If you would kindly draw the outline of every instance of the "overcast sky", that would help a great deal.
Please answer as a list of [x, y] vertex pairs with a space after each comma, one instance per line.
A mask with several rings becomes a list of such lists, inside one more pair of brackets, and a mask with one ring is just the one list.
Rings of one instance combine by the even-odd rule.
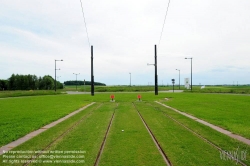
[[[101, 82], [111, 85], [129, 85], [131, 71], [132, 84], [139, 85], [154, 84], [154, 66], [147, 66], [147, 63], [154, 63], [154, 44], [158, 49], [158, 76], [159, 84], [170, 84], [173, 77], [178, 83], [178, 73], [175, 69], [180, 69], [182, 85], [185, 78], [190, 77], [191, 69], [191, 60], [185, 59], [187, 57], [193, 57], [193, 84], [237, 84], [250, 84], [250, 0], [244, 0], [171, 0], [161, 41], [159, 46], [160, 36], [168, 3], [169, 0], [82, 0], [90, 43], [94, 48], [94, 71], [95, 81]], [[61, 69], [57, 73], [60, 81], [75, 80], [73, 73], [80, 73], [78, 80], [90, 80], [90, 60], [91, 53], [82, 13], [80, 0], [0, 0], [0, 79], [7, 79], [13, 74], [34, 74], [38, 76], [50, 75], [54, 77], [55, 69], [55, 59], [63, 59], [63, 62], [57, 62], [57, 67]]]

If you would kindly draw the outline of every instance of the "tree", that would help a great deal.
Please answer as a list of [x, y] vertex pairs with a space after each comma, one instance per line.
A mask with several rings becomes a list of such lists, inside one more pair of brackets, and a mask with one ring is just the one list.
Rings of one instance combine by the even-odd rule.
[[47, 75], [43, 77], [39, 86], [39, 89], [43, 89], [47, 90], [54, 89], [54, 79], [50, 76]]
[[8, 88], [8, 81], [6, 80], [0, 80], [0, 90], [7, 90]]
[[15, 80], [15, 74], [12, 74], [10, 78], [8, 80], [8, 89], [11, 90], [15, 90], [14, 84]]
[[[43, 77], [39, 77], [39, 78], [35, 75], [24, 75], [12, 74], [10, 78], [8, 80], [2, 81], [0, 83], [0, 87], [4, 87], [5, 85], [5, 89], [12, 90], [34, 90], [38, 89], [43, 90], [50, 90], [54, 89], [54, 80], [51, 76], [47, 75], [46, 75]], [[58, 81], [56, 81], [58, 89], [62, 89], [63, 88], [63, 84]]]

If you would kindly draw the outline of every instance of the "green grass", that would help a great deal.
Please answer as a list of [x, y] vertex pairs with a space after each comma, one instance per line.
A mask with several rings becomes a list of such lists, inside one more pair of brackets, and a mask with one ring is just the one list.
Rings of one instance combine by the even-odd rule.
[[[99, 101], [104, 102], [110, 100], [110, 94], [95, 94], [95, 96], [85, 95], [65, 95], [43, 96], [39, 96], [16, 98], [10, 98], [0, 99], [0, 147], [19, 138], [27, 134], [32, 131], [36, 130], [45, 125], [60, 118], [81, 107], [89, 103], [95, 101]], [[128, 101], [132, 102], [137, 100], [137, 93], [122, 93], [116, 94], [115, 92], [115, 99], [117, 102]], [[154, 95], [151, 93], [146, 93], [141, 95], [143, 99], [152, 100]]]
[[[160, 111], [162, 112], [165, 117], [165, 113], [166, 114], [171, 117], [183, 124], [187, 127], [191, 129], [217, 146], [218, 146], [224, 150], [229, 151], [234, 151], [234, 152], [238, 150], [239, 154], [241, 151], [245, 151], [249, 152], [250, 148], [250, 146], [247, 145], [241, 142], [227, 136], [223, 134], [218, 132], [211, 128], [184, 116], [174, 111], [160, 105], [156, 103], [150, 103], [150, 106], [153, 106], [155, 110]], [[248, 161], [243, 161], [248, 165], [250, 165], [250, 160], [246, 160]], [[249, 159], [250, 157], [250, 153], [247, 153], [247, 159]]]
[[[89, 131], [89, 133], [93, 132], [88, 130], [94, 130], [91, 127], [95, 126], [95, 128], [98, 124], [95, 120], [96, 115], [101, 112], [100, 110], [104, 110], [106, 108], [104, 107], [99, 107], [103, 105], [101, 103], [97, 103], [93, 105], [66, 120], [51, 128], [42, 133], [30, 140], [20, 145], [13, 149], [11, 150], [14, 151], [23, 150], [38, 151], [43, 149], [48, 146], [51, 142], [55, 140], [73, 126], [81, 120], [82, 120], [80, 123], [67, 133], [64, 135], [63, 139], [59, 139], [59, 141], [55, 144], [56, 146], [60, 145], [64, 142], [66, 143], [70, 143], [70, 147], [63, 150], [71, 150], [73, 145], [74, 146], [78, 143], [83, 144], [80, 146], [86, 145], [86, 146], [94, 144], [98, 144], [98, 142], [91, 143], [87, 142], [82, 143], [82, 139], [85, 135], [85, 138], [90, 138], [88, 134], [81, 135], [77, 138], [79, 142], [73, 141], [75, 142], [70, 142], [69, 139], [65, 139], [75, 133], [77, 134], [79, 130], [82, 130], [81, 126], [84, 124], [85, 132]], [[90, 123], [89, 122], [94, 123], [96, 123], [92, 126], [86, 125]], [[98, 112], [93, 115], [95, 111], [97, 108], [100, 109]], [[100, 136], [97, 136], [99, 140], [101, 139], [102, 135], [98, 135]], [[101, 113], [103, 114], [98, 116], [100, 119], [100, 117], [105, 114]], [[1, 160], [3, 160], [3, 155], [1, 155]], [[92, 141], [96, 141], [96, 137], [95, 139], [92, 139]], [[108, 113], [109, 111], [101, 111]], [[76, 150], [75, 146], [73, 150]], [[19, 165], [23, 165], [21, 164], [16, 164]], [[62, 149], [58, 149], [56, 150], [60, 150]], [[103, 123], [102, 121], [99, 122]], [[105, 125], [102, 126], [105, 127]]]
[[[162, 157], [156, 147], [154, 143], [133, 106], [132, 103], [121, 103], [118, 108], [115, 114], [115, 117], [112, 124], [104, 149], [99, 165], [106, 165], [104, 166], [113, 165], [157, 165], [157, 166], [161, 165], [165, 165]], [[124, 130], [124, 132], [121, 131]]]
[[165, 152], [169, 158], [173, 165], [183, 166], [190, 165], [233, 165], [233, 161], [224, 161], [220, 159], [220, 153], [214, 148], [210, 145], [206, 143], [193, 134], [188, 131], [180, 125], [164, 116], [162, 112], [149, 105], [145, 105], [144, 103], [137, 103], [136, 105], [149, 126], [161, 145]]
[[[89, 116], [91, 112], [100, 106], [100, 104], [94, 104], [86, 109], [74, 115], [66, 120], [51, 128], [42, 133], [26, 142], [12, 149], [12, 151], [24, 150], [37, 151], [44, 149], [46, 147], [53, 141], [69, 129], [77, 122], [81, 119], [83, 118], [83, 120]], [[3, 155], [0, 156], [0, 161], [1, 161], [6, 158], [3, 158]], [[18, 165], [24, 165], [22, 164], [15, 164]], [[5, 164], [8, 165], [12, 165], [10, 164]], [[9, 154], [4, 154], [7, 155]]]
[[[245, 94], [250, 94], [250, 86], [206, 86], [206, 88], [202, 89], [201, 90], [201, 86], [196, 85], [194, 86], [193, 84], [193, 89], [192, 91], [188, 90], [183, 86], [180, 86], [180, 90], [184, 90], [184, 92], [201, 93], [226, 93]], [[117, 86], [95, 86], [95, 92], [145, 92], [154, 91], [154, 86], [150, 85], [150, 86], [143, 85], [145, 86], [135, 85], [137, 86], [115, 85]], [[159, 85], [158, 87], [159, 91], [168, 91], [173, 89], [173, 86], [171, 85]], [[77, 88], [78, 91], [84, 91], [89, 92], [91, 91], [91, 87], [88, 85], [85, 86], [85, 90], [84, 87], [84, 85], [79, 85]], [[76, 87], [77, 86], [73, 85], [71, 86], [65, 86], [65, 87], [63, 91], [76, 91]], [[174, 89], [177, 90], [179, 90], [179, 86], [177, 85], [175, 85]]]
[[250, 139], [250, 111], [249, 106], [250, 108], [249, 100], [250, 102], [250, 96], [239, 95], [213, 94], [184, 94], [180, 95], [180, 94], [173, 95], [169, 94], [170, 100], [164, 102], [168, 105], [178, 109], [181, 111], [186, 112], [198, 118], [202, 119], [211, 123], [219, 126], [234, 133], [239, 134]]
[[53, 90], [36, 90], [32, 91], [34, 90], [26, 91], [21, 91], [17, 90], [19, 91], [0, 91], [0, 98], [15, 97], [29, 96], [33, 96], [48, 95], [58, 95], [63, 93], [61, 92], [63, 91], [59, 90], [55, 93], [55, 91]]
[[1, 113], [0, 120], [0, 146], [4, 145], [17, 139], [35, 130], [60, 118], [65, 116], [71, 112], [76, 110], [88, 104], [90, 102], [83, 101], [83, 96], [61, 95], [56, 96], [46, 96], [18, 98], [0, 99], [0, 115]]
[[[50, 147], [48, 150], [51, 151], [60, 150], [58, 151], [75, 150], [79, 150], [86, 151], [84, 159], [85, 162], [84, 165], [93, 165], [94, 163], [100, 148], [107, 128], [112, 114], [115, 107], [115, 103], [106, 103], [103, 105], [98, 109], [94, 111], [89, 117], [84, 120], [71, 131], [61, 139]], [[80, 164], [75, 164], [78, 165]]]
[[[154, 86], [128, 86], [120, 85], [122, 86], [116, 85], [118, 86], [95, 86], [95, 92], [143, 92], [154, 91]], [[84, 88], [84, 85], [79, 85], [81, 86], [77, 86], [77, 91], [82, 91], [83, 93], [84, 89], [86, 92], [90, 92], [91, 91], [91, 87], [88, 85], [85, 86], [85, 90]], [[74, 85], [70, 86], [65, 86], [64, 91], [76, 91], [76, 86]], [[159, 91], [163, 91], [172, 90], [172, 86], [159, 86]], [[179, 87], [175, 87], [176, 91], [178, 88]], [[181, 87], [181, 89], [184, 89], [184, 87]]]
[[[65, 94], [66, 91], [73, 91], [90, 92], [91, 90], [91, 86], [87, 85], [86, 86], [82, 85], [78, 85], [76, 90], [76, 85], [73, 85], [69, 86], [65, 86], [64, 89], [58, 89], [56, 93], [52, 90], [44, 90], [16, 91], [0, 91], [0, 98], [12, 97], [31, 96], [48, 95], [52, 95]], [[183, 92], [202, 93], [224, 93], [245, 94], [250, 94], [250, 86], [206, 86], [206, 88], [202, 89], [199, 88], [202, 86], [193, 86], [193, 90], [191, 91], [184, 88], [184, 86], [181, 86], [180, 89], [185, 91]], [[115, 86], [95, 86], [95, 92], [145, 92], [154, 91], [154, 86], [150, 85], [151, 86], [137, 86], [139, 85], [133, 86], [117, 85]], [[168, 91], [173, 89], [172, 85], [159, 85], [158, 87], [159, 91]], [[175, 86], [175, 90], [179, 90], [179, 85]]]
[[[85, 158], [85, 165], [92, 165], [98, 152], [114, 108], [117, 102], [119, 105], [100, 161], [100, 165], [161, 165], [163, 160], [140, 119], [136, 111], [133, 107], [132, 102], [135, 102], [147, 122], [150, 126], [168, 156], [174, 165], [235, 165], [235, 162], [221, 160], [219, 151], [165, 116], [164, 112], [170, 115], [215, 144], [228, 151], [244, 150], [247, 150], [247, 159], [246, 164], [250, 165], [249, 146], [244, 144], [201, 124], [172, 111], [154, 102], [157, 100], [171, 106], [217, 125], [221, 126], [236, 133], [248, 135], [250, 130], [249, 113], [249, 100], [250, 96], [242, 95], [209, 94], [185, 93], [160, 93], [156, 97], [153, 92], [117, 93], [112, 92], [108, 93], [96, 93], [94, 97], [89, 94], [83, 95], [62, 95], [13, 98], [0, 99], [0, 136], [0, 140], [3, 144], [19, 137], [23, 134], [28, 133], [64, 116], [73, 111], [93, 101], [97, 103], [68, 119], [19, 146], [12, 150], [39, 150], [44, 148], [52, 141], [83, 117], [86, 117], [81, 123], [55, 143], [49, 150], [76, 150], [80, 149], [86, 151]], [[111, 93], [115, 95], [116, 103], [110, 103], [109, 102]], [[137, 94], [141, 94], [143, 102], [137, 102]], [[99, 107], [100, 102], [106, 102], [103, 106]], [[163, 98], [169, 98], [168, 102]], [[1, 166], [2, 155], [0, 157]], [[122, 129], [126, 131], [121, 132]]]
[[193, 90], [192, 91], [188, 90], [185, 90], [185, 92], [200, 93], [224, 93], [241, 94], [250, 94], [250, 86], [207, 86], [203, 89], [200, 89], [201, 86], [193, 86]]

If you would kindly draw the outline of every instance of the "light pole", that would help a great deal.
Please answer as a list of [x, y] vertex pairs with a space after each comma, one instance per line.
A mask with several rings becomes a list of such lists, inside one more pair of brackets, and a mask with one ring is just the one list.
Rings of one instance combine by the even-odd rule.
[[192, 59], [194, 58], [190, 57], [192, 58], [184, 58], [187, 59], [191, 59], [191, 92], [192, 90]]
[[57, 86], [56, 81], [56, 70], [60, 70], [61, 69], [56, 69], [56, 62], [59, 61], [64, 61], [62, 60], [55, 60], [55, 93], [56, 91], [56, 84]]
[[76, 75], [76, 91], [77, 89], [77, 75], [81, 74], [80, 73], [76, 74], [78, 73], [72, 73]]
[[130, 88], [131, 86], [131, 73], [129, 73], [130, 75]]
[[179, 71], [179, 91], [180, 89], [180, 70], [178, 69], [175, 70]]

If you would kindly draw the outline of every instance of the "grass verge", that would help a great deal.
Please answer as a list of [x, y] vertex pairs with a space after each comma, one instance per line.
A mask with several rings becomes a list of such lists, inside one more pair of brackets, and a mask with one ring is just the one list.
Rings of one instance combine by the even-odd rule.
[[18, 98], [0, 99], [0, 115], [1, 113], [0, 120], [0, 147], [19, 138], [35, 130], [60, 118], [65, 116], [70, 113], [90, 103], [82, 100], [84, 99], [80, 96], [61, 95], [57, 96], [39, 96], [27, 98]]
[[190, 94], [176, 95], [174, 96], [170, 94], [167, 96], [174, 97], [169, 100], [163, 102], [170, 106], [204, 120], [208, 122], [216, 125], [221, 127], [234, 133], [250, 139], [250, 111], [249, 106], [250, 108], [249, 99], [250, 101], [250, 96], [241, 95], [211, 94]]

